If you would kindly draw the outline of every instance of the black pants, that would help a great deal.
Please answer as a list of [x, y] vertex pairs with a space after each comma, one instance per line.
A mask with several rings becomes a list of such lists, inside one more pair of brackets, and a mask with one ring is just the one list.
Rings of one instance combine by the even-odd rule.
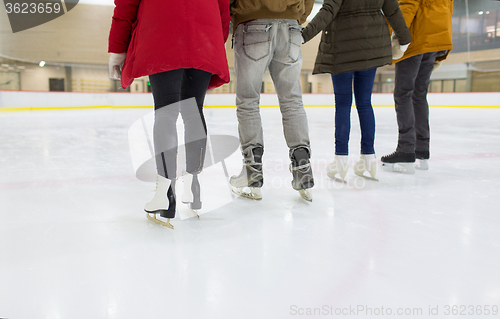
[[427, 100], [427, 96], [430, 79], [435, 60], [438, 54], [437, 52], [431, 52], [407, 58], [395, 64], [395, 82], [394, 97], [399, 133], [397, 150], [402, 152], [413, 153], [417, 150], [422, 151], [429, 151], [430, 136], [429, 117], [429, 108]]
[[184, 134], [186, 155], [186, 171], [190, 173], [197, 173], [202, 171], [206, 149], [207, 131], [205, 119], [203, 113], [203, 105], [206, 93], [212, 74], [196, 69], [179, 69], [170, 71], [149, 75], [155, 106], [154, 143], [158, 174], [172, 180], [177, 177], [177, 156], [178, 148], [176, 122], [180, 112], [184, 123], [185, 130]]

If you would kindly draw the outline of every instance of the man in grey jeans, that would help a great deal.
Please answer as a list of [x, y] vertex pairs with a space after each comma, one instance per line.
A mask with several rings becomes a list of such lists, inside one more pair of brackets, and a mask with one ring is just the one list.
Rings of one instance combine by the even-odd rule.
[[233, 26], [236, 80], [236, 96], [237, 114], [239, 125], [239, 135], [244, 162], [240, 176], [233, 176], [230, 181], [234, 192], [239, 195], [258, 200], [262, 198], [260, 190], [263, 184], [262, 159], [264, 149], [263, 132], [259, 108], [260, 95], [264, 73], [268, 67], [276, 89], [281, 110], [285, 139], [289, 148], [290, 168], [293, 176], [292, 187], [299, 191], [304, 200], [313, 201], [309, 190], [314, 184], [311, 167], [309, 160], [311, 154], [307, 118], [303, 105], [300, 78], [302, 59], [301, 47], [302, 39], [300, 25], [311, 12], [314, 0], [241, 0], [231, 0], [231, 11]]

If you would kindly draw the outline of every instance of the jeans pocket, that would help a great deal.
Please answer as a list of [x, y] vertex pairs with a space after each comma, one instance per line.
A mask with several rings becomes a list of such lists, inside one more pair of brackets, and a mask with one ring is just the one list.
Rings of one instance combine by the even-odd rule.
[[269, 55], [270, 51], [270, 34], [271, 24], [245, 24], [243, 30], [243, 48], [246, 55], [252, 60], [256, 61], [260, 60]]
[[290, 25], [289, 28], [289, 50], [288, 57], [294, 62], [295, 62], [299, 59], [301, 50], [302, 39], [301, 32], [302, 27], [298, 25]]

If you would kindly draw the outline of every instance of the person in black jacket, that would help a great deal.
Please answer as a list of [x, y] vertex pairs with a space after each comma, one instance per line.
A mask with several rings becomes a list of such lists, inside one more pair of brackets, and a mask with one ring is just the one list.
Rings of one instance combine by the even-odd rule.
[[[310, 41], [318, 32], [322, 32], [321, 40], [313, 74], [326, 73], [332, 74], [335, 97], [335, 161], [327, 167], [327, 173], [332, 178], [337, 179], [337, 175], [344, 181], [348, 167], [348, 145], [350, 130], [350, 112], [352, 104], [352, 90], [354, 85], [354, 92], [361, 129], [361, 160], [354, 166], [354, 170], [357, 175], [363, 176], [364, 171], [368, 171], [372, 179], [375, 177], [377, 164], [374, 149], [375, 127], [375, 120], [371, 102], [371, 98], [376, 68], [385, 65], [391, 64], [394, 57], [393, 50], [404, 51], [411, 40], [411, 35], [399, 7], [397, 0], [360, 0], [356, 1], [334, 0], [325, 0], [321, 10], [305, 28], [302, 33], [304, 42]], [[395, 48], [391, 49], [391, 37], [387, 21], [394, 30], [394, 36], [399, 41], [394, 41]]]

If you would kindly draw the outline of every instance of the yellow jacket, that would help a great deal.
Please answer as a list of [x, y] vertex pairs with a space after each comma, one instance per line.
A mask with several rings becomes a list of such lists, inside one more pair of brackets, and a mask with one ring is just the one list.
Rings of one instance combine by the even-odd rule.
[[448, 51], [445, 55], [438, 57], [435, 61], [441, 61], [446, 59], [453, 47], [452, 40], [452, 26], [453, 0], [399, 0], [399, 5], [406, 23], [410, 30], [412, 39], [410, 45], [402, 58], [393, 62], [396, 63], [404, 59], [417, 55], [430, 52], [443, 51]]

